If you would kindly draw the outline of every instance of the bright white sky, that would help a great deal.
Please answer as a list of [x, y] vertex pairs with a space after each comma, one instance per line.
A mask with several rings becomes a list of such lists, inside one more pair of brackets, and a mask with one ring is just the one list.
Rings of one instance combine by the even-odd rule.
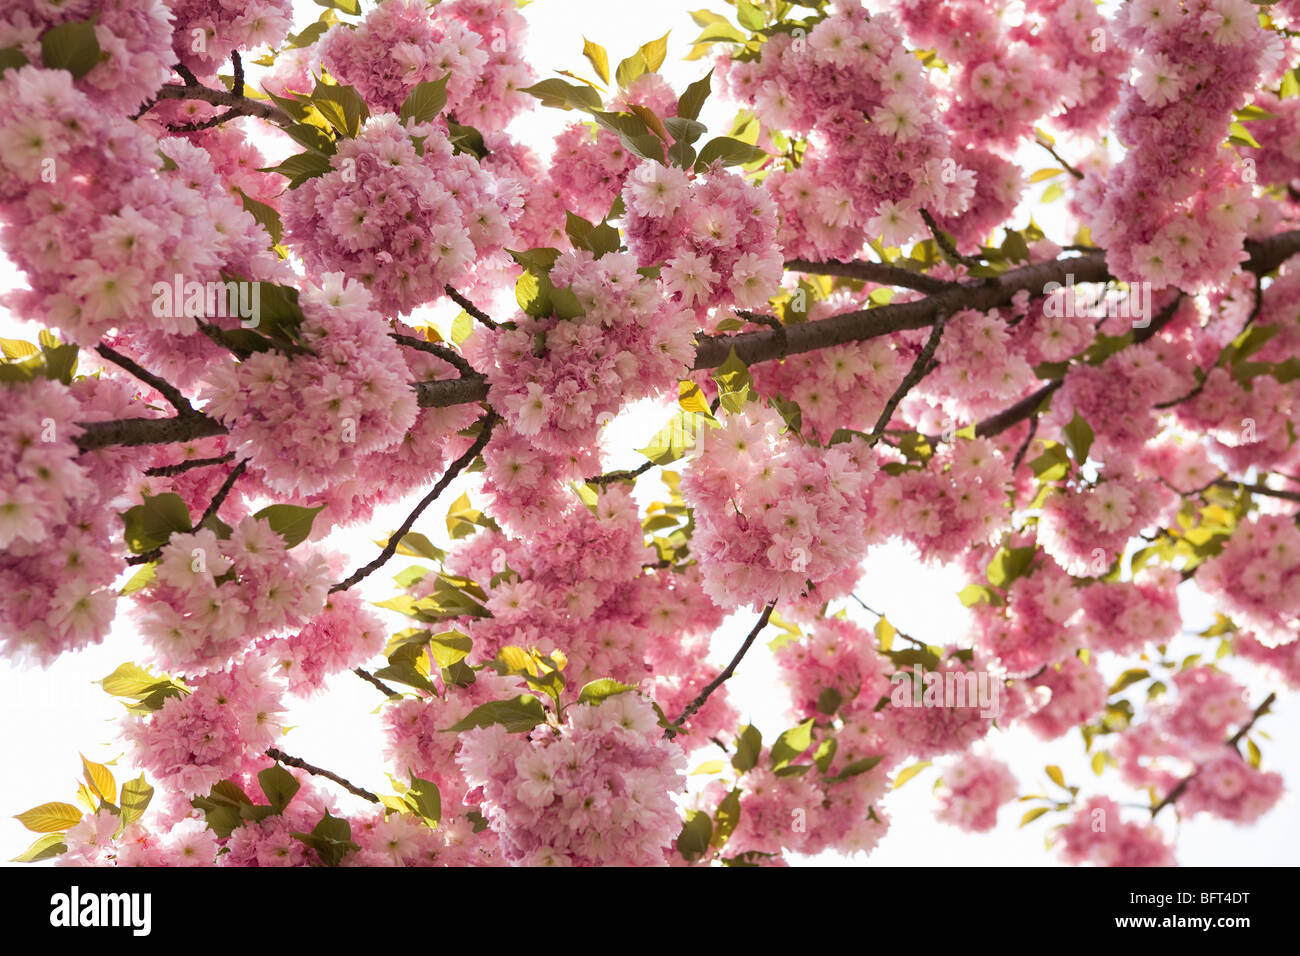
[[[0, 860], [19, 854], [34, 837], [10, 816], [45, 801], [72, 799], [80, 772], [79, 754], [105, 763], [122, 753], [112, 740], [121, 705], [92, 683], [139, 654], [141, 646], [125, 614], [121, 616], [104, 644], [62, 657], [48, 671], [0, 665]], [[706, 0], [669, 0], [637, 5], [599, 0], [537, 0], [523, 10], [531, 25], [527, 57], [542, 77], [564, 69], [591, 75], [582, 54], [582, 34], [606, 47], [613, 65], [646, 41], [670, 32], [668, 58], [661, 71], [678, 91], [708, 71], [706, 62], [682, 62], [698, 32], [687, 11], [708, 5]], [[1043, 849], [1044, 833], [1064, 816], [1049, 814], [1018, 830], [1023, 805], [1004, 806], [997, 831], [977, 837], [935, 821], [932, 787], [939, 772], [932, 766], [884, 801], [894, 826], [873, 855], [848, 858], [827, 853], [814, 862], [832, 865], [1050, 865], [1057, 861]], [[376, 709], [380, 694], [348, 673], [333, 679], [326, 695], [291, 709], [282, 748], [373, 790], [388, 790]], [[954, 570], [926, 568], [901, 545], [877, 548], [865, 563], [858, 595], [906, 632], [935, 644], [964, 639], [967, 615], [954, 595], [968, 582]], [[1300, 838], [1300, 802], [1292, 790], [1260, 824], [1249, 829], [1202, 819], [1182, 825], [1178, 856], [1183, 865], [1290, 865]], [[1018, 730], [991, 734], [992, 751], [1009, 762], [1020, 780], [1020, 793], [1051, 793], [1043, 766], [1056, 763], [1085, 796], [1096, 791], [1113, 792], [1121, 802], [1143, 803], [1143, 795], [1117, 791], [1113, 770], [1100, 780], [1091, 773], [1077, 732], [1047, 744]], [[760, 641], [729, 684], [733, 701], [771, 740], [788, 725], [782, 714], [785, 699], [770, 652]], [[1261, 741], [1266, 768], [1280, 770], [1291, 784], [1300, 777], [1300, 750], [1292, 730], [1300, 714], [1294, 696], [1284, 695], [1261, 727], [1271, 736]], [[642, 402], [609, 430], [608, 465], [621, 468], [640, 460], [633, 451], [666, 419], [667, 411]], [[404, 500], [381, 509], [367, 526], [333, 536], [328, 544], [349, 554], [352, 568], [374, 556], [374, 541], [399, 524], [412, 503]], [[573, 116], [539, 109], [516, 124], [514, 133], [546, 154], [549, 140]], [[754, 619], [748, 612], [728, 620], [715, 636], [710, 660], [721, 667], [730, 657]], [[477, 481], [472, 477], [452, 486], [414, 529], [446, 545], [445, 506]], [[1200, 594], [1184, 587], [1184, 626], [1194, 634], [1213, 620], [1212, 608]], [[714, 97], [701, 117], [714, 131], [730, 120], [734, 111]], [[35, 338], [35, 330], [0, 310], [0, 335]], [[392, 596], [391, 577], [381, 572], [365, 583], [372, 601]], [[1257, 702], [1271, 689], [1246, 669], [1234, 669]], [[22, 286], [23, 278], [9, 263], [0, 258], [0, 290]], [[1070, 239], [1053, 233], [1061, 218], [1050, 208], [1034, 217], [1060, 243]], [[297, 0], [299, 29], [321, 13], [312, 0]], [[1032, 149], [1018, 159], [1028, 172], [1052, 163]], [[1202, 648], [1189, 639], [1170, 648], [1175, 659]], [[869, 627], [875, 620], [852, 604], [849, 614]], [[660, 489], [649, 475], [643, 482], [648, 501]], [[396, 557], [384, 571], [396, 574], [410, 562]], [[692, 765], [719, 754], [702, 750]], [[1014, 223], [1024, 225], [1027, 210], [1021, 210]], [[1031, 187], [1035, 200], [1043, 187]]]

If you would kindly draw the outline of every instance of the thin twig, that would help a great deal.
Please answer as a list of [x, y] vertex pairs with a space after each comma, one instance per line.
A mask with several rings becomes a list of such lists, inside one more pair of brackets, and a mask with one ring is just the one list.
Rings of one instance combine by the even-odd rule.
[[[925, 649], [929, 646], [925, 642], [907, 634], [894, 627], [894, 630], [897, 635], [912, 643], [917, 647]], [[869, 606], [854, 592], [850, 596], [863, 608], [880, 619], [885, 619], [885, 615]]]
[[766, 605], [760, 617], [745, 639], [740, 648], [725, 669], [701, 691], [673, 722], [671, 727], [665, 729], [664, 736], [670, 739], [678, 733], [684, 722], [697, 712], [705, 703], [710, 695], [728, 679], [732, 676], [736, 668], [769, 620], [776, 604], [774, 599]]
[[1243, 489], [1254, 494], [1300, 503], [1300, 492], [1297, 492], [1275, 489], [1262, 485], [1230, 480], [1216, 480], [1212, 485], [1230, 490], [1237, 489]]
[[96, 352], [105, 359], [125, 370], [157, 391], [183, 416], [197, 414], [191, 404], [177, 388], [159, 376], [146, 370], [136, 362], [104, 343], [100, 343], [95, 348]]
[[869, 440], [872, 445], [878, 442], [898, 406], [911, 389], [917, 385], [934, 367], [931, 363], [942, 337], [947, 318], [946, 313], [941, 312], [936, 315], [929, 337], [910, 368], [881, 411]]
[[206, 458], [192, 459], [171, 465], [150, 467], [144, 471], [145, 475], [151, 477], [171, 477], [197, 468], [226, 463], [234, 460], [234, 452], [229, 452], [220, 456]]
[[230, 54], [233, 66], [234, 80], [232, 90], [233, 94], [241, 99], [245, 98], [245, 92], [244, 69], [241, 58], [238, 52], [232, 50]]
[[[209, 518], [214, 516], [232, 489], [236, 481], [246, 469], [249, 459], [242, 459], [229, 473], [218, 490], [202, 516], [192, 526], [190, 533], [196, 533]], [[128, 557], [125, 563], [129, 565], [143, 564], [159, 560], [162, 555], [162, 547]]]
[[449, 284], [445, 286], [445, 293], [456, 302], [462, 309], [490, 329], [495, 330], [500, 326], [495, 321]]
[[356, 667], [352, 671], [363, 679], [370, 683], [391, 699], [400, 699], [402, 695], [389, 686], [362, 667]]
[[324, 777], [333, 781], [355, 795], [377, 804], [381, 802], [377, 795], [363, 788], [356, 786], [344, 778], [332, 772], [318, 767], [273, 747], [266, 750], [265, 754], [278, 762], [307, 772], [312, 775]]
[[1059, 155], [1052, 145], [1038, 138], [1037, 143], [1049, 152], [1064, 169], [1068, 173], [1075, 178], [1081, 180], [1085, 175]]
[[921, 208], [921, 215], [940, 250], [951, 263], [963, 265], [970, 267], [978, 267], [984, 265], [978, 257], [968, 256], [959, 252], [951, 238], [938, 224], [930, 212], [926, 208]]
[[331, 587], [329, 593], [347, 590], [381, 567], [394, 555], [401, 540], [423, 512], [462, 471], [471, 464], [486, 446], [496, 423], [500, 420], [495, 411], [489, 410], [487, 414], [479, 419], [480, 431], [474, 442], [463, 455], [450, 465], [429, 494], [418, 503], [396, 532], [392, 534], [379, 556], [368, 564], [356, 570], [347, 578]]
[[436, 343], [399, 333], [390, 333], [390, 337], [399, 344], [411, 348], [423, 351], [436, 356], [454, 367], [465, 376], [473, 376], [482, 377], [480, 373], [461, 355], [450, 348], [440, 343]]
[[633, 480], [646, 472], [654, 466], [654, 462], [648, 460], [636, 469], [615, 471], [585, 479], [587, 483], [603, 486], [618, 481]]
[[[1246, 735], [1256, 722], [1269, 708], [1276, 698], [1276, 693], [1272, 692], [1265, 699], [1254, 711], [1249, 721], [1227, 741], [1226, 745], [1236, 750], [1241, 739]], [[1186, 790], [1192, 781], [1200, 772], [1199, 768], [1181, 780], [1162, 800], [1151, 808], [1152, 817], [1156, 816], [1163, 808], [1175, 802]]]

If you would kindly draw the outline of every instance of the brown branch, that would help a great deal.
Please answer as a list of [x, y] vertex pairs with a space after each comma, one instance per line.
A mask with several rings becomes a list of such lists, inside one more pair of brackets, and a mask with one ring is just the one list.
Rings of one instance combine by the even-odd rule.
[[1067, 172], [1076, 179], [1081, 180], [1085, 175], [1059, 155], [1052, 145], [1038, 138], [1037, 143], [1049, 152], [1063, 168]]
[[394, 555], [401, 540], [423, 512], [462, 471], [471, 464], [487, 445], [494, 427], [500, 419], [494, 411], [490, 410], [479, 420], [480, 430], [478, 436], [468, 450], [451, 464], [428, 495], [419, 502], [407, 517], [397, 531], [392, 534], [379, 556], [368, 564], [356, 570], [347, 578], [331, 587], [329, 593], [347, 590], [381, 567]]
[[1027, 433], [1014, 458], [1012, 468], [1013, 473], [1019, 468], [1036, 434], [1039, 422], [1039, 417], [1035, 414], [1030, 420], [1030, 426]]
[[654, 462], [648, 460], [635, 469], [610, 472], [598, 476], [587, 478], [586, 483], [595, 484], [602, 487], [616, 481], [633, 480], [646, 472], [654, 466]]
[[940, 312], [936, 317], [928, 339], [914, 361], [911, 367], [886, 403], [879, 416], [869, 440], [872, 445], [877, 444], [899, 404], [912, 388], [933, 369], [932, 360], [942, 337], [946, 321], [946, 314]]
[[[1276, 693], [1272, 692], [1265, 699], [1254, 711], [1249, 721], [1224, 744], [1236, 750], [1239, 743], [1262, 715], [1266, 713], [1276, 698]], [[1165, 807], [1175, 802], [1186, 790], [1192, 781], [1200, 772], [1199, 768], [1181, 780], [1166, 796], [1150, 809], [1153, 818]]]
[[145, 470], [145, 475], [151, 477], [171, 477], [201, 467], [206, 467], [229, 462], [234, 460], [234, 452], [229, 452], [224, 455], [215, 457], [192, 459], [171, 465], [151, 467]]
[[399, 333], [390, 333], [390, 337], [399, 344], [434, 355], [451, 365], [467, 377], [482, 377], [480, 373], [461, 355], [450, 348], [440, 343], [436, 343]]
[[282, 127], [295, 126], [295, 120], [287, 113], [272, 103], [254, 100], [230, 91], [215, 89], [203, 86], [196, 81], [185, 84], [166, 84], [157, 93], [155, 102], [166, 100], [196, 100], [238, 111], [242, 115], [251, 116], [263, 119]]
[[358, 787], [339, 775], [309, 763], [299, 758], [287, 754], [275, 747], [266, 749], [265, 754], [278, 762], [307, 772], [312, 775], [324, 777], [340, 785], [355, 795], [377, 804], [381, 802], [377, 795], [363, 788]]
[[356, 667], [352, 671], [363, 679], [370, 683], [384, 693], [391, 699], [399, 699], [402, 695], [380, 680], [367, 670], [361, 667]]
[[451, 298], [467, 313], [490, 329], [495, 330], [500, 326], [470, 300], [449, 284], [445, 286], [445, 293]]
[[698, 694], [669, 727], [665, 729], [664, 736], [670, 739], [678, 733], [684, 722], [697, 712], [705, 703], [710, 695], [728, 679], [732, 676], [736, 668], [769, 620], [776, 603], [775, 599], [766, 605], [760, 617], [745, 639], [740, 648], [725, 669]]
[[174, 386], [159, 376], [146, 370], [136, 362], [106, 344], [101, 343], [95, 347], [95, 351], [102, 357], [126, 371], [158, 392], [175, 408], [179, 415], [184, 416], [197, 414], [188, 399]]
[[[739, 358], [748, 365], [931, 325], [938, 314], [952, 315], [961, 310], [987, 311], [1009, 304], [1016, 293], [1024, 291], [1040, 296], [1048, 282], [1064, 283], [1069, 274], [1076, 283], [1107, 281], [1110, 276], [1101, 250], [1017, 268], [983, 282], [959, 284], [919, 300], [848, 312], [822, 319], [788, 326], [780, 336], [773, 329], [728, 335], [698, 335], [693, 370], [706, 370], [720, 366], [734, 348]], [[185, 441], [226, 432], [222, 425], [198, 414], [190, 419], [131, 419], [123, 421], [87, 423], [78, 444], [84, 451], [117, 444], [135, 445]], [[489, 386], [481, 377], [415, 383], [420, 407], [444, 407], [486, 400]], [[1249, 241], [1244, 245], [1250, 256], [1244, 268], [1256, 274], [1267, 273], [1300, 250], [1300, 230], [1293, 230], [1259, 241]], [[1150, 328], [1138, 330], [1134, 341], [1144, 341], [1156, 332], [1154, 319]], [[474, 305], [449, 287], [448, 292], [462, 307]], [[465, 309], [482, 322], [485, 314]]]
[[784, 263], [787, 270], [810, 274], [842, 277], [862, 280], [881, 285], [906, 288], [929, 293], [939, 293], [951, 288], [957, 283], [889, 264], [864, 261], [843, 262], [837, 261], [815, 261], [796, 259]]
[[1242, 489], [1252, 493], [1284, 500], [1300, 503], [1300, 492], [1297, 492], [1275, 489], [1262, 485], [1230, 480], [1216, 480], [1212, 485], [1229, 490]]
[[941, 252], [950, 263], [964, 265], [971, 268], [980, 266], [984, 264], [978, 257], [963, 255], [956, 247], [952, 239], [938, 224], [928, 209], [922, 208], [920, 212], [923, 219]]

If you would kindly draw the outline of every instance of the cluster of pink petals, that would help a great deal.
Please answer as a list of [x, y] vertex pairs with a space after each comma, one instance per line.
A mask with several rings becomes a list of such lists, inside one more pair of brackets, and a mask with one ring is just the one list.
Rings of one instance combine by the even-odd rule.
[[1279, 37], [1259, 25], [1254, 7], [1245, 0], [1137, 0], [1118, 9], [1115, 20], [1121, 42], [1140, 51], [1136, 58], [1137, 81], [1124, 90], [1114, 121], [1115, 133], [1128, 151], [1106, 177], [1103, 204], [1089, 215], [1094, 240], [1106, 249], [1110, 272], [1125, 281], [1145, 281], [1158, 290], [1170, 284], [1188, 291], [1225, 282], [1245, 256], [1241, 244], [1257, 210], [1240, 166], [1221, 147], [1232, 121], [1231, 111], [1245, 104], [1251, 92], [1283, 54]]
[[238, 523], [225, 541], [207, 527], [189, 534], [173, 534], [161, 550], [153, 582], [136, 596], [145, 602], [139, 612], [141, 634], [161, 666], [190, 674], [219, 667], [261, 637], [285, 629], [303, 627], [322, 610], [330, 582], [324, 558], [315, 552], [302, 558], [290, 555], [283, 539], [266, 520], [249, 516]]
[[166, 0], [174, 19], [173, 51], [180, 62], [196, 71], [209, 72], [226, 60], [232, 51], [279, 45], [293, 26], [293, 0]]
[[736, 174], [719, 168], [694, 179], [678, 168], [648, 161], [633, 169], [623, 190], [627, 211], [623, 223], [627, 244], [641, 266], [664, 265], [661, 275], [665, 293], [675, 301], [701, 312], [717, 306], [732, 305], [747, 309], [763, 309], [781, 282], [784, 260], [776, 238], [778, 226], [776, 208], [769, 194]]
[[798, 597], [809, 588], [857, 565], [867, 551], [865, 495], [878, 466], [875, 455], [861, 438], [827, 448], [814, 448], [784, 433], [784, 424], [775, 411], [753, 404], [702, 434], [703, 449], [681, 481], [683, 495], [696, 512], [691, 548], [703, 570], [706, 591], [721, 607], [761, 606], [772, 600]]
[[1253, 630], [1258, 641], [1269, 648], [1300, 641], [1300, 531], [1291, 519], [1278, 515], [1263, 515], [1243, 521], [1228, 539], [1221, 552], [1198, 569], [1197, 580], [1206, 593], [1219, 601], [1243, 625]]
[[406, 376], [400, 347], [388, 336], [383, 318], [376, 312], [368, 291], [358, 282], [336, 273], [324, 275], [322, 286], [308, 284], [300, 299], [304, 315], [299, 338], [311, 354], [289, 354], [276, 350], [255, 353], [236, 365], [221, 365], [209, 372], [203, 396], [207, 401], [206, 411], [227, 425], [237, 453], [262, 474], [269, 485], [285, 493], [320, 491], [350, 472], [358, 456], [391, 447], [401, 441], [416, 417], [416, 400]]
[[[470, 153], [455, 154], [445, 132], [433, 125], [403, 127], [394, 113], [372, 115], [356, 137], [343, 140], [330, 160], [331, 171], [308, 180], [285, 197], [283, 215], [286, 234], [310, 269], [320, 272], [342, 271], [367, 283], [380, 311], [404, 313], [441, 297], [447, 284], [458, 285], [477, 269], [501, 262], [521, 205], [518, 183], [490, 175]], [[411, 136], [424, 138], [419, 152]]]
[[678, 744], [665, 740], [652, 704], [633, 693], [623, 693], [596, 705], [570, 706], [562, 728], [539, 727], [528, 735], [511, 735], [498, 725], [464, 733], [458, 760], [472, 788], [466, 801], [476, 803], [501, 842], [503, 859], [514, 865], [661, 865], [682, 824], [671, 795], [684, 787], [685, 755]]
[[967, 754], [955, 759], [943, 771], [943, 786], [940, 797], [941, 807], [937, 815], [939, 819], [971, 832], [987, 832], [997, 825], [998, 808], [1016, 797], [1017, 780], [1003, 761], [977, 754]]
[[63, 23], [87, 21], [94, 17], [94, 34], [100, 50], [100, 60], [76, 83], [78, 88], [109, 113], [132, 113], [156, 92], [169, 76], [175, 59], [171, 53], [172, 25], [169, 21], [177, 4], [158, 0], [120, 0], [111, 4], [95, 3], [91, 0], [51, 3], [40, 0], [12, 0], [0, 16], [0, 48], [18, 48], [32, 64], [42, 63], [41, 38], [50, 28]]
[[436, 81], [449, 74], [447, 113], [460, 123], [483, 129], [501, 129], [530, 99], [518, 91], [530, 84], [531, 72], [520, 56], [526, 24], [513, 3], [502, 0], [460, 0], [432, 5], [416, 0], [387, 0], [371, 9], [355, 28], [334, 27], [326, 34], [319, 47], [322, 65], [342, 83], [354, 86], [372, 108], [396, 112], [417, 83]]
[[926, 208], [935, 216], [955, 215], [967, 207], [977, 178], [959, 164], [951, 139], [933, 111], [934, 89], [919, 60], [905, 47], [900, 26], [890, 14], [869, 15], [858, 3], [845, 3], [803, 37], [779, 32], [767, 40], [758, 59], [747, 62], [724, 60], [718, 65], [728, 91], [748, 105], [769, 128], [809, 135], [809, 147], [798, 169], [774, 171], [765, 181], [782, 213], [781, 243], [787, 255], [852, 260], [868, 238], [883, 238], [885, 246], [898, 246], [927, 232], [920, 212]]
[[597, 259], [584, 249], [560, 255], [549, 276], [556, 287], [570, 289], [585, 312], [574, 318], [516, 316], [515, 327], [491, 331], [484, 348], [491, 363], [489, 377], [493, 402], [503, 411], [512, 430], [540, 449], [560, 453], [595, 444], [602, 423], [613, 418], [625, 403], [660, 392], [686, 374], [693, 351], [694, 312], [670, 300], [666, 285], [639, 275], [635, 258], [628, 253], [608, 253]]
[[1063, 858], [1069, 863], [1077, 865], [1087, 863], [1100, 866], [1125, 867], [1176, 866], [1173, 848], [1154, 824], [1123, 821], [1119, 804], [1107, 797], [1094, 797], [1078, 809], [1070, 820], [1057, 834]]

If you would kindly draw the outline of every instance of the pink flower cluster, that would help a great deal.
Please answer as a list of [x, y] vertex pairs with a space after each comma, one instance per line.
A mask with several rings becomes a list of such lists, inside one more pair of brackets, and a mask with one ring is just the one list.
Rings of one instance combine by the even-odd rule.
[[128, 717], [122, 732], [133, 751], [133, 760], [155, 780], [188, 795], [207, 794], [213, 785], [239, 772], [257, 768], [265, 762], [264, 752], [280, 736], [283, 685], [272, 677], [270, 660], [252, 657], [227, 670], [214, 672], [192, 679], [193, 692], [168, 698], [160, 709], [147, 716]]
[[1007, 590], [1005, 605], [995, 606], [985, 602], [973, 607], [976, 626], [976, 646], [985, 654], [996, 657], [1013, 676], [1025, 676], [1037, 671], [1043, 666], [1071, 655], [1078, 647], [1079, 639], [1073, 622], [1080, 607], [1080, 597], [1070, 576], [1049, 558], [1043, 558], [1027, 575], [1017, 578]]
[[549, 178], [565, 208], [592, 221], [599, 221], [608, 213], [623, 187], [625, 180], [640, 160], [628, 150], [618, 133], [582, 123], [568, 125], [556, 138]]
[[530, 99], [518, 91], [530, 84], [531, 72], [520, 56], [527, 22], [509, 0], [457, 0], [432, 6], [418, 0], [388, 0], [375, 6], [355, 28], [331, 28], [319, 45], [323, 66], [341, 82], [355, 87], [372, 108], [396, 112], [417, 83], [436, 81], [449, 74], [447, 112], [459, 122], [484, 129], [501, 129]]
[[198, 72], [211, 72], [225, 60], [232, 51], [279, 45], [293, 26], [293, 0], [166, 0], [174, 18], [173, 51], [180, 62]]
[[285, 629], [303, 627], [322, 610], [330, 580], [324, 558], [315, 553], [302, 559], [289, 555], [284, 540], [265, 520], [248, 517], [237, 523], [228, 539], [222, 540], [208, 527], [189, 534], [173, 534], [161, 551], [153, 583], [136, 595], [145, 602], [140, 612], [140, 631], [157, 660], [165, 667], [191, 674], [220, 666], [262, 636]]
[[[285, 197], [283, 218], [286, 232], [310, 269], [359, 276], [370, 288], [380, 311], [406, 313], [443, 295], [446, 284], [459, 284], [474, 271], [500, 258], [521, 208], [518, 184], [491, 176], [469, 153], [455, 154], [445, 134], [432, 124], [403, 129], [394, 113], [371, 116], [356, 138], [344, 139], [330, 160], [331, 172], [308, 180]], [[411, 135], [425, 137], [418, 153]]]
[[1227, 540], [1222, 551], [1198, 569], [1197, 580], [1201, 587], [1254, 632], [1256, 640], [1269, 648], [1300, 641], [1300, 531], [1292, 520], [1280, 515], [1262, 515], [1242, 521]]
[[126, 501], [125, 488], [138, 477], [143, 453], [134, 449], [113, 449], [81, 455], [73, 441], [82, 432], [77, 423], [138, 415], [129, 390], [111, 379], [83, 378], [69, 387], [43, 379], [1, 385], [0, 432], [4, 437], [0, 454], [0, 645], [9, 656], [30, 657], [46, 665], [64, 651], [100, 642], [105, 637], [115, 613], [117, 595], [111, 586], [120, 571], [121, 525], [116, 512]]
[[1033, 687], [1050, 689], [1050, 699], [1026, 719], [1026, 724], [1036, 735], [1045, 740], [1058, 738], [1072, 729], [1097, 717], [1105, 707], [1108, 695], [1108, 684], [1095, 665], [1085, 663], [1074, 654], [1069, 654], [1055, 664], [1048, 665], [1042, 673], [1031, 681]]
[[1245, 104], [1262, 75], [1270, 72], [1283, 53], [1279, 37], [1259, 26], [1254, 7], [1246, 0], [1135, 0], [1117, 10], [1115, 23], [1122, 43], [1140, 51], [1134, 63], [1139, 75], [1136, 83], [1124, 90], [1113, 128], [1127, 152], [1106, 178], [1104, 201], [1091, 217], [1093, 240], [1106, 249], [1109, 270], [1121, 280], [1149, 282], [1155, 290], [1170, 284], [1188, 291], [1225, 282], [1245, 256], [1241, 243], [1257, 210], [1240, 167], [1221, 148], [1233, 120], [1231, 111]]
[[352, 470], [358, 457], [400, 443], [416, 417], [416, 398], [404, 375], [406, 367], [397, 344], [391, 340], [365, 286], [338, 273], [324, 275], [321, 286], [308, 284], [300, 298], [304, 317], [300, 331], [301, 343], [311, 354], [287, 354], [276, 350], [255, 353], [237, 365], [220, 365], [208, 374], [203, 396], [208, 402], [205, 411], [228, 425], [236, 452], [262, 474], [267, 484], [284, 493], [318, 492]]
[[713, 307], [733, 304], [744, 309], [763, 309], [781, 282], [784, 260], [776, 238], [778, 226], [776, 208], [769, 194], [721, 167], [693, 180], [683, 169], [648, 161], [633, 169], [622, 192], [628, 209], [623, 222], [628, 247], [642, 267], [663, 264], [662, 279], [665, 293], [701, 314]]
[[345, 591], [327, 596], [322, 611], [303, 627], [288, 637], [274, 642], [267, 651], [286, 675], [289, 691], [298, 694], [310, 693], [321, 689], [327, 676], [358, 665], [379, 652], [387, 641], [387, 629], [381, 619], [363, 605], [362, 598], [354, 591]]
[[943, 786], [940, 797], [941, 807], [937, 817], [967, 831], [982, 832], [992, 830], [997, 824], [998, 808], [1016, 797], [1017, 780], [1003, 761], [976, 754], [967, 754], [954, 760], [943, 771]]
[[42, 63], [41, 37], [54, 25], [72, 22], [86, 22], [94, 15], [94, 34], [100, 50], [100, 60], [76, 83], [78, 88], [110, 114], [132, 113], [168, 79], [175, 59], [171, 52], [172, 30], [169, 9], [177, 5], [159, 0], [119, 0], [113, 3], [49, 3], [42, 0], [11, 0], [0, 19], [0, 49], [17, 47], [33, 65]]
[[696, 526], [690, 547], [703, 569], [705, 591], [723, 607], [761, 606], [771, 600], [792, 598], [858, 564], [870, 543], [865, 535], [865, 495], [877, 469], [877, 461], [866, 442], [858, 438], [826, 449], [801, 444], [783, 433], [784, 425], [776, 412], [750, 404], [742, 414], [728, 416], [719, 428], [704, 432], [702, 452], [682, 479], [682, 494], [695, 509]]
[[728, 89], [772, 129], [809, 135], [809, 147], [800, 166], [791, 172], [776, 170], [765, 181], [782, 212], [780, 241], [787, 255], [852, 260], [867, 238], [883, 237], [885, 246], [898, 246], [927, 232], [920, 211], [927, 209], [936, 216], [954, 215], [966, 208], [975, 184], [974, 174], [958, 165], [950, 139], [934, 112], [935, 91], [919, 60], [905, 48], [900, 26], [890, 14], [869, 15], [858, 3], [848, 3], [818, 23], [806, 37], [777, 32], [763, 44], [761, 58], [747, 62], [723, 60], [718, 67]]
[[503, 410], [512, 429], [539, 448], [559, 453], [594, 444], [601, 424], [614, 416], [625, 403], [657, 393], [686, 374], [693, 352], [694, 314], [665, 295], [668, 286], [638, 275], [636, 260], [627, 253], [609, 253], [596, 260], [586, 249], [560, 254], [549, 275], [555, 287], [570, 289], [585, 313], [570, 319], [517, 316], [514, 327], [491, 331], [484, 346], [490, 361], [491, 398]]
[[1176, 866], [1173, 849], [1157, 826], [1150, 823], [1143, 824], [1122, 820], [1120, 805], [1108, 797], [1093, 797], [1084, 804], [1058, 833], [1063, 858], [1069, 863], [1076, 865], [1087, 863], [1100, 866], [1124, 867]]
[[989, 541], [1000, 532], [1009, 517], [1007, 485], [1011, 478], [1010, 465], [988, 439], [960, 439], [940, 449], [923, 468], [903, 470], [896, 475], [882, 474], [871, 486], [874, 515], [869, 533], [898, 536], [913, 544], [926, 560], [954, 560], [972, 545]]
[[1083, 645], [1089, 648], [1123, 654], [1138, 652], [1148, 644], [1162, 644], [1179, 633], [1181, 621], [1177, 593], [1181, 578], [1176, 570], [1165, 567], [1144, 568], [1129, 582], [1094, 582], [1078, 592], [1085, 612], [1078, 625]]
[[218, 281], [223, 273], [249, 279], [285, 276], [265, 233], [219, 180], [205, 152], [177, 139], [160, 141], [136, 124], [107, 112], [73, 87], [69, 73], [29, 66], [5, 71], [0, 86], [0, 201], [8, 227], [4, 232], [4, 251], [27, 275], [28, 288], [11, 293], [7, 303], [21, 316], [64, 330], [73, 341], [90, 344], [115, 327], [191, 334], [197, 326], [180, 305], [160, 310], [153, 288], [156, 281]]
[[457, 760], [472, 788], [466, 800], [477, 804], [502, 843], [502, 856], [513, 865], [660, 865], [682, 826], [672, 795], [684, 788], [685, 755], [677, 744], [665, 740], [651, 703], [630, 692], [606, 699], [602, 704], [570, 706], [562, 729], [539, 728], [528, 735], [511, 735], [498, 725], [464, 733]]
[[1142, 480], [1127, 476], [1118, 476], [1093, 485], [1083, 485], [1076, 489], [1058, 488], [1044, 501], [1037, 537], [1044, 551], [1071, 575], [1097, 577], [1105, 574], [1125, 548], [1130, 539], [1162, 513], [1163, 505], [1172, 494], [1154, 480]]

